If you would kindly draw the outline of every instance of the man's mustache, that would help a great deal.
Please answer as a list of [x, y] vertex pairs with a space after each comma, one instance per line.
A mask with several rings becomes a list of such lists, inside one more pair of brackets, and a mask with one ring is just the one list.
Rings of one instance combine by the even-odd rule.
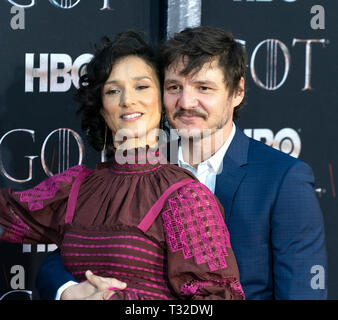
[[174, 113], [173, 118], [175, 121], [175, 118], [180, 117], [185, 115], [190, 116], [194, 116], [204, 118], [202, 119], [207, 120], [207, 116], [206, 114], [194, 109], [185, 110], [183, 109], [179, 109]]

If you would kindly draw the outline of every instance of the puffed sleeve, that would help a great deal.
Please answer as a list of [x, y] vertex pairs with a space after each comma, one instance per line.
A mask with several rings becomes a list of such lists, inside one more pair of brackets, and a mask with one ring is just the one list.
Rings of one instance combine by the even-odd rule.
[[59, 243], [61, 235], [61, 231], [64, 221], [68, 197], [73, 183], [77, 176], [84, 170], [88, 170], [84, 166], [78, 165], [45, 180], [38, 185], [28, 190], [15, 192], [10, 188], [0, 190], [0, 241], [35, 244], [36, 243]]
[[206, 299], [215, 300], [229, 299], [240, 300], [245, 298], [240, 282], [239, 273], [236, 260], [230, 244], [229, 233], [225, 224], [223, 208], [209, 189], [199, 182], [195, 181], [179, 189], [178, 194], [168, 200], [167, 208], [162, 215], [167, 245], [168, 275], [171, 286], [180, 299]]

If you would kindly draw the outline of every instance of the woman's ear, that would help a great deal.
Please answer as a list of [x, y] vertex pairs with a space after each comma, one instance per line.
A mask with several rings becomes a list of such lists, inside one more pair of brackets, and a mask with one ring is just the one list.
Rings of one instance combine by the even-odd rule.
[[110, 121], [110, 119], [108, 115], [106, 110], [103, 108], [101, 108], [100, 111], [100, 113], [103, 119], [107, 126], [111, 129], [111, 127], [109, 123]]

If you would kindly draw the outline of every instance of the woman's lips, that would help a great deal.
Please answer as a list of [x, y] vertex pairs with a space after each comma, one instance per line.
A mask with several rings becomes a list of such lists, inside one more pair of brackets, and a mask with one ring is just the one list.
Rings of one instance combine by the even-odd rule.
[[142, 113], [134, 112], [136, 113], [132, 113], [124, 114], [122, 115], [121, 118], [123, 121], [130, 122], [136, 121], [141, 118], [143, 114]]

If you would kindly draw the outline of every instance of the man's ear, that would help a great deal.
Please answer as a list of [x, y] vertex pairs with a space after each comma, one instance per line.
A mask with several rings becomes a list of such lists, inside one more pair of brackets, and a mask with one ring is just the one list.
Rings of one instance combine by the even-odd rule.
[[235, 107], [237, 106], [243, 101], [245, 93], [245, 81], [243, 77], [241, 77], [241, 78], [238, 85], [237, 91], [234, 93], [233, 98], [233, 107]]

